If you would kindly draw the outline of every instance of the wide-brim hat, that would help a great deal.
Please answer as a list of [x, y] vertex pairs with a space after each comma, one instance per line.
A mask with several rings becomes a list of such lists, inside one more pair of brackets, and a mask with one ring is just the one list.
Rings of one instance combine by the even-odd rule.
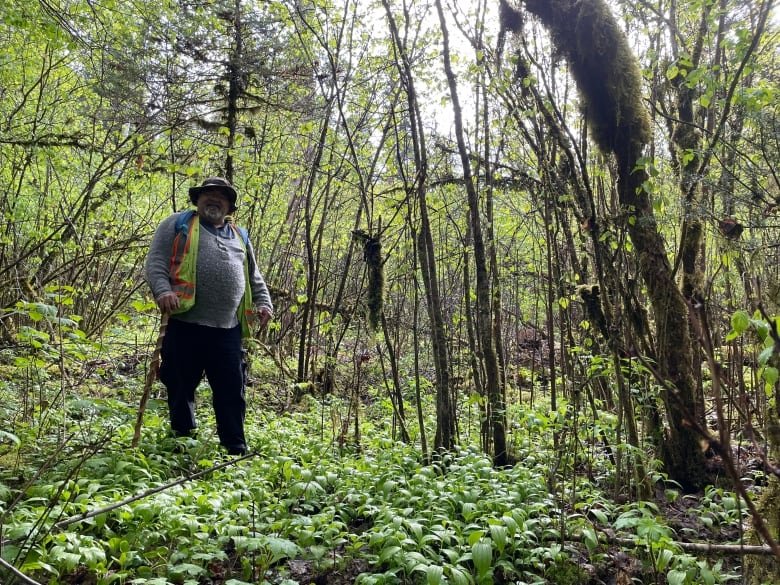
[[201, 185], [189, 188], [189, 196], [192, 203], [196, 205], [198, 197], [203, 193], [209, 191], [219, 191], [225, 194], [229, 199], [231, 206], [230, 212], [237, 210], [237, 193], [233, 186], [226, 179], [219, 177], [210, 177], [205, 179]]

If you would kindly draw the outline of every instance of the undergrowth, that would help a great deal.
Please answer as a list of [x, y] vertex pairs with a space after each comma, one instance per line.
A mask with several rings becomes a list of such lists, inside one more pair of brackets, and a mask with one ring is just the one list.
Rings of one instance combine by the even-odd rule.
[[[637, 544], [627, 553], [642, 566], [634, 570], [664, 583], [715, 583], [727, 580], [720, 567], [684, 554], [676, 547], [674, 534], [653, 502], [615, 504], [584, 482], [574, 507], [549, 490], [550, 463], [541, 450], [509, 469], [495, 469], [487, 457], [467, 447], [425, 465], [414, 448], [377, 435], [365, 440], [362, 449], [340, 448], [321, 432], [321, 416], [315, 411], [274, 416], [255, 412], [248, 422], [250, 442], [256, 455], [84, 520], [80, 516], [229, 460], [221, 454], [205, 423], [198, 438], [173, 439], [166, 434], [164, 403], [152, 402], [140, 448], [130, 450], [132, 407], [119, 401], [103, 399], [71, 402], [68, 437], [54, 454], [45, 438], [23, 437], [2, 449], [5, 462], [16, 461], [2, 473], [2, 557], [25, 573], [51, 585], [66, 583], [198, 584], [203, 583], [309, 583], [329, 574], [332, 582], [379, 583], [600, 583], [606, 571], [615, 571], [615, 549], [604, 544], [606, 535], [623, 535]], [[706, 499], [708, 519], [735, 523], [740, 518], [717, 512], [716, 497]]]
[[[301, 403], [275, 413], [280, 401], [273, 394], [274, 363], [256, 363], [259, 381], [251, 391], [247, 430], [252, 455], [244, 459], [230, 459], [218, 448], [206, 385], [199, 391], [201, 427], [196, 437], [170, 437], [164, 400], [150, 400], [140, 446], [130, 447], [143, 372], [136, 341], [122, 357], [109, 357], [104, 345], [76, 336], [57, 346], [44, 341], [0, 364], [9, 373], [0, 384], [0, 414], [9, 424], [0, 431], [0, 558], [38, 583], [104, 585], [356, 583], [362, 585], [393, 583], [458, 584], [523, 583], [564, 585], [636, 582], [681, 585], [726, 583], [737, 568], [684, 553], [678, 541], [699, 536], [733, 541], [746, 514], [735, 495], [717, 487], [693, 501], [685, 500], [641, 452], [659, 495], [656, 501], [637, 501], [613, 490], [620, 472], [609, 457], [627, 449], [616, 435], [614, 415], [587, 421], [561, 399], [555, 411], [540, 400], [512, 411], [509, 443], [517, 465], [498, 469], [475, 446], [479, 425], [466, 398], [462, 447], [427, 462], [416, 447], [393, 440], [392, 407], [381, 389], [381, 375], [367, 370], [361, 394], [360, 431], [353, 439], [345, 435], [347, 406], [338, 396], [306, 396]], [[666, 505], [686, 515], [686, 523], [670, 524]], [[11, 585], [22, 579], [0, 566], [0, 583]], [[420, 432], [410, 426], [413, 442]]]

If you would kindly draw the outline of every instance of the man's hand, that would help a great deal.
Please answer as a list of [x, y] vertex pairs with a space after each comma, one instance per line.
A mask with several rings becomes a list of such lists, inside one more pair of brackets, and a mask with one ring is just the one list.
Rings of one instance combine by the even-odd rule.
[[259, 329], [264, 329], [273, 316], [272, 311], [267, 307], [260, 307], [253, 312]]
[[157, 304], [159, 308], [162, 313], [170, 313], [175, 310], [179, 308], [179, 299], [177, 295], [173, 292], [166, 292], [159, 296], [156, 300]]

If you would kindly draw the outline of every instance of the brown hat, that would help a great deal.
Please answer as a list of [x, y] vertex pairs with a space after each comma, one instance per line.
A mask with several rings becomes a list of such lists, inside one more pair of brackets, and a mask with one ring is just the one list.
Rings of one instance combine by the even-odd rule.
[[197, 200], [200, 195], [207, 191], [219, 191], [225, 194], [229, 199], [231, 206], [230, 213], [236, 210], [237, 193], [229, 181], [220, 177], [210, 177], [205, 179], [200, 186], [189, 188], [189, 196], [192, 203], [197, 205]]

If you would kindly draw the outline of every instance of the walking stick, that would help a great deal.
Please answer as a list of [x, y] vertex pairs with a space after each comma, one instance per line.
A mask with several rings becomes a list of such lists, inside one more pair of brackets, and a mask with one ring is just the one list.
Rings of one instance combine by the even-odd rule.
[[161, 317], [159, 333], [151, 358], [145, 381], [144, 388], [140, 403], [134, 430], [134, 433], [131, 445], [133, 448], [137, 447], [140, 437], [144, 414], [154, 380], [158, 377], [161, 350], [167, 327], [169, 318], [169, 312], [164, 312]]

